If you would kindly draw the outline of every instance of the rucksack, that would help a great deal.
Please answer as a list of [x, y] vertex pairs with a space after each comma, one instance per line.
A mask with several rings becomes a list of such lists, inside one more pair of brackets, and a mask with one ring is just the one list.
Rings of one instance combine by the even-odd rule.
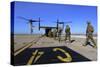
[[89, 25], [87, 28], [87, 29], [88, 32], [92, 32], [93, 34], [94, 30], [93, 26]]
[[68, 32], [70, 32], [70, 28], [66, 28], [65, 30], [66, 34]]

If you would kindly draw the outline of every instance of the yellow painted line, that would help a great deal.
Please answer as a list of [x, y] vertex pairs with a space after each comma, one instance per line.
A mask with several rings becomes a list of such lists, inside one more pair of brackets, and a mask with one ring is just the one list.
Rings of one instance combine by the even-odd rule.
[[63, 57], [58, 55], [57, 58], [62, 61], [65, 62], [71, 62], [72, 60], [72, 58], [70, 54], [63, 49], [59, 48], [54, 48], [53, 51], [60, 51], [66, 55], [66, 58]]
[[32, 53], [32, 55], [27, 64], [27, 65], [31, 65], [38, 51], [37, 49], [36, 51]]
[[39, 52], [39, 55], [35, 58], [34, 63], [45, 53], [43, 52]]
[[14, 56], [18, 55], [20, 53], [26, 49], [27, 48], [31, 46], [32, 45], [34, 44], [31, 43], [21, 49], [14, 53]]
[[17, 55], [29, 47], [33, 45], [32, 43], [35, 43], [36, 44], [40, 38], [42, 38], [43, 37], [39, 37], [39, 38], [37, 38], [35, 42], [33, 42], [34, 40], [33, 41], [28, 43], [28, 45], [22, 48], [16, 52], [14, 54], [15, 57]]

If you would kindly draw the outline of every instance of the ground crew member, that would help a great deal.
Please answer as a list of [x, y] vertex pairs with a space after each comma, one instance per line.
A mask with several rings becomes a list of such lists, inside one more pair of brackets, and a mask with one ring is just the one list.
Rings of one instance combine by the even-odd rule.
[[67, 39], [70, 43], [71, 41], [71, 34], [69, 25], [66, 25], [65, 34], [65, 42]]
[[58, 27], [58, 35], [59, 43], [61, 40], [62, 29], [63, 30], [61, 27]]
[[52, 32], [51, 29], [48, 33], [48, 37], [52, 37]]
[[54, 29], [53, 32], [53, 36], [55, 40], [57, 36], [57, 29]]
[[93, 41], [94, 46], [92, 47], [96, 47], [96, 44], [93, 38], [93, 35], [94, 29], [90, 22], [88, 20], [87, 24], [86, 35], [86, 41], [84, 46], [88, 45], [89, 40], [91, 40], [92, 43]]

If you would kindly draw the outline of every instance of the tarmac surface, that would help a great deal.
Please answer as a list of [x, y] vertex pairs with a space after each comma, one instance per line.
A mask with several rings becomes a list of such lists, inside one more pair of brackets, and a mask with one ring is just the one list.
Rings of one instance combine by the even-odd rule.
[[[83, 46], [83, 45], [85, 42], [85, 36], [72, 36], [71, 40], [73, 41], [70, 44], [67, 40], [65, 43], [64, 38], [63, 36], [61, 42], [59, 42], [56, 38], [56, 40], [52, 38], [44, 37], [46, 36], [42, 37], [39, 35], [34, 35], [36, 36], [30, 35], [16, 35], [14, 38], [14, 65], [24, 65], [39, 64], [55, 63], [62, 63], [66, 62], [64, 63], [73, 62], [88, 61], [96, 61], [97, 59], [97, 48], [93, 48], [92, 46], [92, 42], [91, 45]], [[97, 42], [97, 38], [95, 37], [94, 36], [95, 42]], [[53, 51], [53, 49], [55, 49], [56, 47], [57, 51]], [[57, 57], [60, 56], [60, 59]], [[39, 54], [40, 56], [37, 55]], [[68, 57], [69, 55], [69, 59]]]

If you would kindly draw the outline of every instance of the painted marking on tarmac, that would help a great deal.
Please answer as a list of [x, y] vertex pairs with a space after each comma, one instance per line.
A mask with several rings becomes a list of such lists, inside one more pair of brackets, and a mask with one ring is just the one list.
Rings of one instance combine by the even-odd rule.
[[[31, 65], [31, 64], [36, 62], [44, 53], [45, 52], [40, 51], [42, 52], [38, 52], [38, 50], [34, 50], [36, 51], [31, 54], [33, 54], [29, 60], [27, 64], [27, 65]], [[36, 57], [36, 58], [35, 59], [35, 57]]]
[[32, 53], [32, 56], [29, 60], [27, 64], [28, 65], [32, 64], [33, 61], [38, 51], [39, 50], [34, 50], [36, 51]]
[[27, 48], [33, 45], [32, 43], [30, 44], [29, 44], [26, 46], [22, 48], [16, 52], [15, 51], [14, 56], [18, 55], [20, 53], [26, 49]]
[[[36, 41], [32, 40], [34, 41], [28, 43], [28, 45], [20, 49], [16, 52], [15, 51], [14, 56], [18, 55], [20, 53], [34, 44], [36, 44], [40, 39], [41, 38], [42, 38], [42, 36], [36, 39]], [[32, 43], [33, 43], [33, 44], [32, 45]]]
[[75, 51], [74, 51], [71, 49], [67, 47], [63, 46], [58, 46], [60, 47], [51, 47], [37, 48], [29, 48], [24, 51], [18, 55], [14, 57], [15, 61], [14, 59], [14, 64], [17, 65], [25, 65], [40, 64], [55, 63], [60, 63], [64, 62], [62, 63], [72, 62], [87, 61], [91, 61], [91, 60], [78, 53]]
[[59, 48], [54, 48], [53, 50], [54, 52], [59, 51], [63, 52], [66, 56], [66, 58], [64, 58], [58, 55], [57, 58], [63, 62], [71, 62], [72, 60], [72, 58], [70, 54], [63, 49]]
[[37, 53], [39, 54], [34, 61], [34, 64], [44, 53], [45, 52], [41, 52]]

